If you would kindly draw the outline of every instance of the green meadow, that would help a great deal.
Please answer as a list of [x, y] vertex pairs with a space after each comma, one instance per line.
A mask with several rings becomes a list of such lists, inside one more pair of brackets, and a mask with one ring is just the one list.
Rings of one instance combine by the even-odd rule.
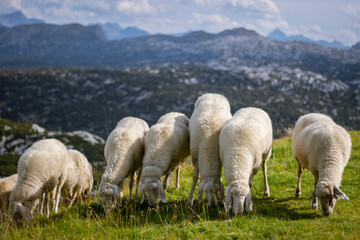
[[18, 225], [7, 220], [0, 223], [0, 239], [126, 239], [130, 238], [141, 239], [247, 239], [251, 238], [292, 239], [360, 239], [360, 131], [351, 131], [352, 143], [352, 153], [348, 164], [344, 171], [341, 189], [351, 200], [339, 200], [336, 204], [333, 215], [329, 217], [322, 217], [321, 209], [315, 210], [311, 209], [310, 197], [313, 191], [314, 179], [309, 171], [305, 171], [302, 178], [302, 198], [295, 198], [295, 192], [297, 181], [297, 170], [298, 166], [292, 155], [291, 141], [289, 137], [274, 140], [272, 155], [267, 164], [268, 168], [268, 178], [270, 190], [270, 197], [263, 197], [263, 177], [261, 169], [254, 179], [254, 185], [252, 190], [253, 202], [253, 211], [236, 217], [230, 214], [226, 214], [222, 205], [212, 209], [207, 207], [204, 193], [204, 200], [200, 205], [195, 199], [193, 207], [187, 207], [186, 202], [192, 182], [193, 167], [190, 161], [186, 162], [181, 169], [181, 181], [179, 190], [175, 188], [175, 173], [172, 177], [169, 188], [166, 193], [167, 203], [160, 203], [157, 209], [150, 208], [146, 200], [140, 205], [141, 195], [130, 201], [126, 188], [122, 206], [109, 213], [104, 210], [97, 198], [92, 198], [81, 204], [68, 208], [62, 207], [59, 213], [51, 215], [48, 219], [41, 216], [35, 218], [33, 222]]

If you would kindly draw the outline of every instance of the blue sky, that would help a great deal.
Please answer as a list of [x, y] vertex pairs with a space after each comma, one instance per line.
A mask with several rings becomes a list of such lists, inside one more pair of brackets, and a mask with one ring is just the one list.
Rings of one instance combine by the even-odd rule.
[[360, 40], [360, 0], [107, 0], [0, 0], [0, 13], [6, 13], [20, 9], [28, 17], [43, 19], [49, 23], [62, 24], [76, 22], [83, 24], [102, 22], [115, 22], [123, 27], [130, 26], [135, 26], [153, 33], [173, 33], [186, 32], [190, 30], [203, 30], [214, 33], [227, 29], [242, 27], [255, 30], [264, 36], [278, 27], [287, 34], [302, 34], [316, 40], [338, 40], [349, 46], [354, 44]]

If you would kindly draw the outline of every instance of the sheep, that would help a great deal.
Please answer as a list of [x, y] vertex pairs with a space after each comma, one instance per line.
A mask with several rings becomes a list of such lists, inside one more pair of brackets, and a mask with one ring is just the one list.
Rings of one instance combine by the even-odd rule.
[[10, 176], [2, 179], [0, 181], [0, 210], [3, 216], [7, 212], [9, 204], [9, 199], [11, 192], [15, 186], [18, 178], [18, 174], [14, 174]]
[[[164, 115], [160, 118], [156, 124], [151, 127], [145, 138], [145, 153], [143, 161], [142, 177], [140, 189], [142, 196], [141, 204], [144, 200], [146, 192], [151, 207], [156, 207], [158, 203], [158, 196], [162, 202], [167, 202], [165, 193], [171, 173], [179, 168], [180, 164], [184, 162], [190, 155], [190, 139], [188, 129], [189, 120], [183, 113], [172, 112]], [[165, 175], [163, 186], [161, 186], [161, 177]]]
[[225, 209], [228, 213], [232, 205], [234, 215], [242, 215], [244, 208], [244, 203], [246, 203], [246, 211], [252, 211], [251, 191], [253, 180], [261, 165], [264, 178], [264, 193], [266, 197], [270, 195], [267, 179], [266, 170], [266, 162], [270, 157], [273, 138], [273, 133], [271, 119], [265, 111], [257, 108], [247, 107], [249, 108], [243, 108], [237, 111], [232, 118], [225, 123], [221, 131], [219, 139], [220, 145], [220, 154], [221, 160], [224, 166], [224, 172], [228, 185], [226, 193]]
[[203, 191], [205, 190], [208, 200], [208, 206], [212, 207], [216, 206], [216, 195], [220, 190], [220, 201], [222, 205], [224, 202], [224, 187], [221, 180], [221, 174], [222, 166], [219, 154], [219, 135], [225, 121], [231, 118], [230, 105], [227, 99], [223, 96], [219, 94], [214, 94], [208, 93], [199, 97], [196, 102], [194, 111], [190, 119], [189, 127], [190, 137], [190, 147], [192, 162], [194, 166], [193, 181], [187, 204], [191, 206], [193, 205], [194, 194], [199, 175], [200, 174], [201, 179], [199, 187], [198, 198], [200, 204], [202, 201]]
[[16, 210], [19, 209], [22, 215], [29, 221], [32, 219], [34, 211], [44, 193], [46, 193], [49, 201], [50, 193], [53, 200], [56, 196], [54, 207], [54, 211], [57, 212], [61, 189], [65, 180], [64, 175], [64, 171], [68, 158], [67, 150], [65, 145], [56, 139], [48, 139], [35, 142], [32, 146], [25, 151], [19, 159], [17, 168], [18, 180], [10, 196], [10, 201], [8, 211], [9, 215], [13, 216]]
[[314, 210], [318, 208], [318, 197], [322, 206], [322, 215], [327, 216], [332, 214], [336, 201], [340, 198], [350, 200], [340, 189], [343, 171], [349, 159], [351, 151], [351, 138], [347, 131], [337, 124], [329, 117], [325, 115], [316, 113], [310, 113], [299, 118], [295, 125], [292, 137], [293, 156], [299, 165], [298, 172], [298, 182], [296, 190], [296, 197], [301, 197], [301, 176], [305, 168], [309, 170], [315, 177], [315, 189], [312, 195], [312, 207]]
[[[149, 129], [148, 125], [144, 120], [133, 117], [125, 117], [117, 123], [116, 127], [110, 134], [107, 139], [105, 146], [104, 153], [107, 164], [105, 172], [103, 173], [98, 192], [104, 207], [107, 206], [108, 209], [114, 208], [117, 205], [121, 206], [122, 188], [123, 181], [130, 175], [129, 187], [130, 191], [130, 200], [132, 197], [132, 193], [133, 181], [135, 172], [140, 170], [142, 165], [142, 160], [144, 152], [144, 142], [145, 136]], [[137, 195], [139, 182], [140, 178], [140, 174], [137, 174], [136, 189], [135, 195]]]
[[77, 150], [68, 150], [69, 158], [66, 167], [67, 169], [66, 174], [66, 179], [63, 186], [62, 191], [62, 196], [69, 198], [70, 201], [69, 206], [70, 208], [76, 199], [82, 200], [82, 195], [87, 195], [91, 190], [93, 183], [92, 167], [85, 156]]

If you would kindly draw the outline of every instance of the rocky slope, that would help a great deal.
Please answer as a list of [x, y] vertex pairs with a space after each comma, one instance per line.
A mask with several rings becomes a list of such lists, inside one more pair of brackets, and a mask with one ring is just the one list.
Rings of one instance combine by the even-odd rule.
[[346, 82], [336, 78], [331, 78], [320, 73], [293, 67], [284, 66], [276, 63], [271, 63], [259, 65], [241, 64], [235, 61], [229, 62], [215, 62], [210, 66], [196, 65], [170, 65], [158, 67], [126, 68], [120, 70], [80, 69], [42, 69], [34, 71], [0, 71], [0, 116], [22, 122], [35, 122], [49, 129], [69, 131], [80, 129], [94, 133], [106, 138], [119, 120], [126, 116], [133, 116], [142, 118], [150, 124], [154, 124], [161, 115], [171, 111], [180, 111], [190, 117], [197, 97], [206, 92], [216, 92], [224, 95], [229, 99], [233, 112], [244, 106], [253, 106], [262, 108], [268, 112], [272, 119], [276, 136], [280, 135], [286, 128], [291, 127], [300, 115], [311, 112], [320, 112], [330, 115], [338, 122], [348, 128], [360, 129], [360, 88], [359, 80]]

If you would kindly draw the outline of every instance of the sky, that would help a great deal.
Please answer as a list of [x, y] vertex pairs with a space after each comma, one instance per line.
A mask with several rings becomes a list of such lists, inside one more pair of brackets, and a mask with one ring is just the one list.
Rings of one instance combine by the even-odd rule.
[[63, 24], [76, 22], [84, 24], [112, 22], [117, 23], [122, 27], [135, 26], [151, 33], [181, 33], [198, 30], [216, 33], [226, 29], [241, 27], [254, 30], [265, 36], [276, 28], [280, 29], [288, 35], [302, 34], [315, 40], [337, 40], [346, 45], [350, 46], [360, 41], [360, 0], [106, 0], [0, 0], [0, 13], [7, 13], [20, 10], [28, 17], [41, 19], [48, 23]]

